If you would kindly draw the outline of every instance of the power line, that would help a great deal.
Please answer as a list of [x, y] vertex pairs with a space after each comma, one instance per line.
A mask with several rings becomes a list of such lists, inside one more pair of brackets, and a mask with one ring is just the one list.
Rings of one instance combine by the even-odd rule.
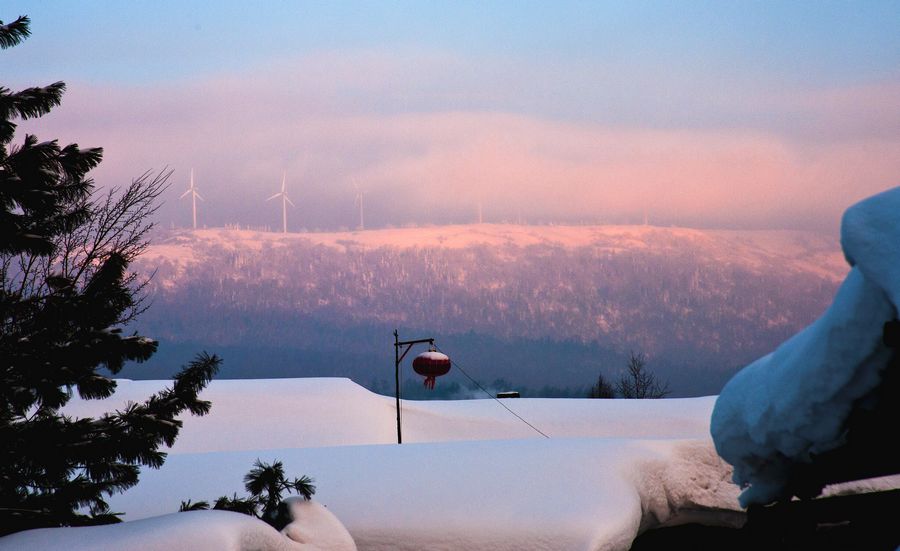
[[[459, 371], [475, 385], [489, 397], [495, 401], [511, 414], [545, 438], [549, 439], [550, 437], [511, 409], [494, 395], [489, 392], [479, 383], [473, 378], [454, 360], [450, 359], [452, 365], [456, 367]], [[443, 353], [441, 349], [436, 346], [434, 348]]]

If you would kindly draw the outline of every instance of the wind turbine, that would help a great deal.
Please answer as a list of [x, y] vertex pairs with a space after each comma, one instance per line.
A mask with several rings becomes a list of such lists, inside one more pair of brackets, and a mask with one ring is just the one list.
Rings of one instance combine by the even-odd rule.
[[197, 191], [194, 185], [193, 169], [191, 169], [190, 176], [190, 185], [189, 189], [182, 194], [179, 198], [184, 198], [190, 193], [192, 197], [192, 207], [193, 229], [196, 230], [197, 228], [197, 218], [196, 199], [204, 200]]
[[286, 174], [287, 173], [283, 172], [283, 177], [282, 182], [281, 191], [268, 198], [267, 201], [281, 197], [282, 201], [283, 227], [283, 233], [287, 233], [286, 228], [286, 207], [288, 203], [293, 207], [295, 207], [294, 203], [292, 202], [286, 194], [285, 189]]
[[354, 180], [354, 187], [356, 191], [355, 199], [354, 204], [359, 206], [359, 229], [362, 230], [364, 229], [363, 199], [363, 193], [356, 182]]

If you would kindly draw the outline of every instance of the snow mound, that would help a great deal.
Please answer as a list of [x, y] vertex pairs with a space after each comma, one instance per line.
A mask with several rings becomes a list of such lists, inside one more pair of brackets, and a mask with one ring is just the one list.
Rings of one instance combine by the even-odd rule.
[[[361, 550], [471, 549], [476, 550], [627, 550], [640, 530], [690, 519], [728, 525], [741, 522], [736, 503], [738, 488], [729, 482], [730, 469], [715, 453], [711, 440], [640, 440], [613, 438], [573, 438], [436, 442], [415, 444], [269, 450], [261, 458], [282, 460], [287, 473], [314, 475], [318, 491], [316, 497], [344, 523]], [[241, 476], [261, 453], [254, 451], [229, 451], [212, 453], [172, 455], [161, 469], [144, 472], [139, 486], [110, 499], [112, 509], [127, 512], [127, 518], [161, 514], [171, 509], [181, 497], [173, 495], [173, 487], [191, 496], [211, 496], [239, 490]]]
[[356, 551], [356, 544], [342, 523], [327, 508], [316, 502], [294, 497], [286, 500], [289, 504], [293, 521], [285, 527], [281, 532], [291, 540], [300, 543], [302, 548], [311, 551]]
[[[396, 414], [394, 398], [375, 394], [346, 378], [301, 378], [295, 379], [213, 380], [200, 396], [213, 404], [209, 414], [202, 417], [184, 416], [184, 426], [170, 454], [236, 450], [254, 450], [396, 443]], [[714, 397], [661, 400], [588, 400], [520, 399], [504, 403], [552, 437], [707, 438]], [[493, 400], [421, 401], [403, 400], [403, 442], [538, 438], [542, 437], [512, 416]], [[120, 380], [113, 396], [104, 400], [83, 400], [75, 396], [64, 411], [73, 417], [98, 416], [104, 412], [123, 408], [128, 401], [140, 401], [168, 385], [169, 381], [140, 381]]]
[[[403, 445], [396, 445], [394, 398], [375, 395], [347, 379], [214, 380], [201, 396], [214, 404], [209, 416], [185, 419], [185, 427], [161, 470], [144, 469], [138, 486], [110, 498], [110, 506], [131, 521], [171, 513], [183, 499], [208, 499], [243, 491], [241, 479], [256, 459], [282, 461], [288, 476], [308, 475], [316, 479], [316, 498], [341, 520], [361, 549], [383, 550], [456, 549], [489, 550], [627, 550], [638, 532], [658, 525], [694, 520], [729, 525], [742, 521], [730, 467], [716, 455], [708, 431], [714, 397], [660, 400], [522, 399], [505, 401], [508, 406], [552, 437], [546, 440], [491, 400], [403, 402]], [[167, 384], [163, 381], [121, 381], [116, 393], [105, 401], [71, 401], [66, 411], [71, 415], [94, 415], [147, 395]]]
[[761, 504], [790, 497], [787, 485], [792, 465], [810, 462], [812, 455], [836, 448], [843, 443], [845, 421], [854, 403], [871, 392], [880, 383], [880, 373], [890, 360], [891, 352], [882, 342], [883, 323], [896, 318], [900, 294], [900, 188], [895, 188], [850, 207], [843, 217], [841, 241], [845, 256], [852, 267], [830, 307], [820, 319], [787, 341], [772, 353], [747, 366], [725, 385], [715, 405], [711, 422], [711, 431], [718, 453], [734, 467], [734, 482], [746, 488], [739, 498], [742, 505]]
[[113, 551], [129, 550], [158, 551], [356, 551], [356, 546], [343, 526], [325, 507], [313, 502], [292, 505], [296, 520], [280, 533], [261, 520], [238, 513], [223, 511], [195, 511], [169, 514], [132, 522], [100, 526], [38, 529], [17, 533], [0, 539], [0, 551], [22, 550]]
[[[200, 396], [213, 403], [210, 413], [204, 417], [183, 416], [184, 426], [170, 453], [185, 453], [215, 451], [227, 449], [263, 450], [272, 448], [334, 446], [387, 443], [396, 438], [396, 428], [388, 421], [394, 414], [393, 400], [373, 393], [346, 378], [307, 378], [293, 379], [213, 380]], [[123, 408], [128, 401], [139, 402], [169, 385], [170, 381], [146, 380], [142, 381], [118, 380], [115, 393], [105, 400], [83, 400], [75, 396], [65, 408], [66, 414], [79, 417], [100, 415], [104, 412]]]

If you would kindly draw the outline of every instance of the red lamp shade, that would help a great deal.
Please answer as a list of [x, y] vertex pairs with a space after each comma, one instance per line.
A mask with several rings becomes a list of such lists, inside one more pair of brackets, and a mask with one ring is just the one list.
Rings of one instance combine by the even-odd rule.
[[426, 377], [424, 385], [433, 390], [436, 377], [446, 375], [450, 370], [451, 366], [451, 362], [448, 356], [435, 350], [431, 350], [418, 355], [413, 361], [413, 368], [416, 373]]

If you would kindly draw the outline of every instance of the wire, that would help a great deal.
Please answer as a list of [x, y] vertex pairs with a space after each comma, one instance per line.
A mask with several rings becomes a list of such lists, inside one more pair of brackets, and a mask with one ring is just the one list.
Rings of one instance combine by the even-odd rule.
[[[511, 409], [494, 395], [489, 392], [479, 383], [473, 378], [454, 360], [450, 359], [451, 364], [456, 367], [459, 371], [482, 391], [489, 397], [499, 404], [511, 414], [545, 438], [549, 439], [550, 437]], [[436, 346], [435, 347], [439, 352], [444, 353], [441, 349]]]

